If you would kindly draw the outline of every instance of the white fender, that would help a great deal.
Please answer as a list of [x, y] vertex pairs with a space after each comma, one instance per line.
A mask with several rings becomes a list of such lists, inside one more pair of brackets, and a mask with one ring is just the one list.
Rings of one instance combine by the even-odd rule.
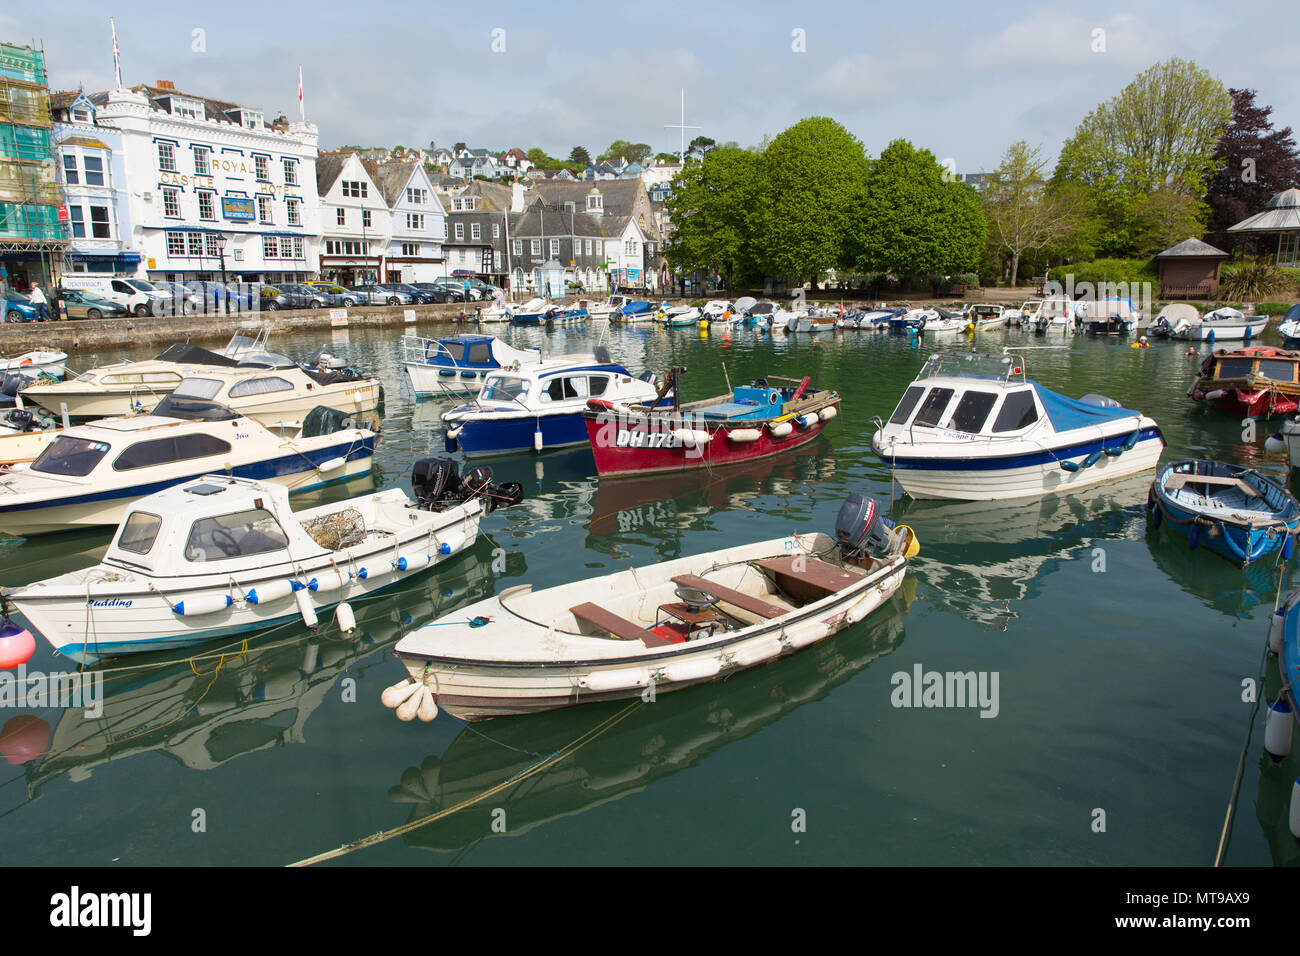
[[334, 457], [323, 462], [316, 467], [319, 474], [327, 474], [341, 469], [346, 463], [345, 457]]
[[394, 564], [395, 569], [399, 571], [414, 571], [422, 569], [429, 564], [431, 560], [431, 556], [423, 552], [414, 552], [401, 553]]
[[422, 686], [420, 695], [421, 700], [416, 713], [419, 720], [426, 723], [434, 720], [438, 713], [438, 708], [432, 692], [427, 686]]
[[1289, 828], [1291, 833], [1296, 840], [1300, 841], [1300, 778], [1297, 778], [1293, 786], [1289, 811]]
[[247, 591], [246, 599], [249, 604], [258, 605], [283, 599], [293, 592], [292, 582], [288, 579], [280, 579], [262, 583]]
[[336, 609], [336, 620], [342, 632], [348, 633], [356, 629], [356, 623], [355, 616], [349, 604], [345, 602], [340, 602]]
[[300, 588], [293, 593], [301, 616], [305, 625], [310, 629], [315, 629], [318, 624], [318, 618], [315, 609], [310, 600], [310, 592], [305, 588]]
[[734, 652], [732, 659], [735, 664], [740, 667], [748, 667], [763, 661], [773, 659], [780, 654], [782, 647], [779, 637], [774, 636], [755, 641], [746, 645]]
[[176, 614], [184, 616], [191, 616], [208, 614], [227, 609], [234, 602], [229, 594], [222, 594], [208, 593], [188, 597], [172, 606], [172, 611]]
[[1291, 752], [1294, 720], [1291, 708], [1285, 698], [1280, 696], [1269, 708], [1266, 720], [1264, 748], [1274, 763], [1279, 762]]
[[666, 680], [673, 682], [681, 682], [707, 679], [717, 675], [721, 666], [720, 658], [710, 658], [710, 659], [674, 662], [663, 669], [663, 674]]
[[788, 437], [793, 431], [793, 426], [789, 420], [774, 424], [769, 424], [769, 429], [773, 437], [778, 439]]
[[307, 589], [318, 594], [331, 593], [340, 589], [347, 583], [348, 579], [346, 573], [332, 566], [330, 569], [322, 571], [307, 582]]
[[356, 576], [363, 580], [374, 580], [388, 575], [394, 572], [395, 568], [394, 562], [384, 560], [379, 556], [375, 556], [374, 560], [359, 570]]
[[706, 431], [693, 429], [674, 429], [672, 432], [673, 437], [682, 445], [686, 447], [696, 447], [705, 445], [710, 441], [712, 436]]
[[790, 632], [788, 636], [789, 642], [794, 648], [802, 648], [826, 637], [830, 633], [830, 629], [825, 623], [817, 622], [803, 625], [796, 630]]
[[726, 432], [728, 439], [736, 443], [751, 443], [758, 440], [762, 434], [761, 430], [757, 429], [731, 429]]
[[838, 414], [838, 408], [835, 406], [830, 406], [823, 409], [818, 413], [820, 420], [824, 422], [835, 418]]
[[620, 669], [594, 672], [579, 678], [578, 687], [597, 692], [615, 690], [649, 685], [650, 678], [649, 671], [644, 668], [624, 668]]
[[1285, 617], [1285, 608], [1278, 608], [1271, 617], [1268, 641], [1269, 650], [1275, 654], [1280, 654], [1283, 640]]
[[427, 690], [423, 684], [417, 684], [414, 692], [396, 708], [396, 716], [405, 723], [414, 720], [417, 715], [419, 707], [423, 700], [423, 693]]
[[1222, 397], [1225, 392], [1223, 389], [1217, 389], [1210, 392], [1206, 393], [1205, 398], [1208, 401], [1214, 401]]
[[390, 709], [395, 709], [424, 685], [409, 677], [397, 683], [386, 688], [381, 695], [381, 704]]
[[800, 426], [805, 428], [810, 427], [819, 421], [818, 415], [815, 411], [796, 417], [795, 420]]
[[444, 555], [454, 554], [460, 551], [466, 544], [467, 536], [457, 532], [451, 532], [445, 536], [438, 548], [438, 553]]

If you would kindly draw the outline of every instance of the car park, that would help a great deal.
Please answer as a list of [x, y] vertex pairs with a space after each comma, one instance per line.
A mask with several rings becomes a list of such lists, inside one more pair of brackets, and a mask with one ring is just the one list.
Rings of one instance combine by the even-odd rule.
[[327, 305], [327, 299], [307, 286], [290, 283], [273, 285], [264, 285], [261, 289], [261, 308], [268, 311], [299, 309], [318, 309]]
[[323, 280], [316, 280], [305, 283], [305, 285], [330, 299], [331, 307], [353, 307], [358, 305], [367, 304], [368, 298], [336, 283]]

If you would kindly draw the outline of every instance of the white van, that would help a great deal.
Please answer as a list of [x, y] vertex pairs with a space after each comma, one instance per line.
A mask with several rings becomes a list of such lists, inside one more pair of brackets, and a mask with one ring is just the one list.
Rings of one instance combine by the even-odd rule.
[[153, 286], [148, 282], [139, 278], [97, 276], [64, 273], [62, 283], [64, 288], [90, 292], [124, 306], [137, 316], [173, 314], [176, 310], [172, 295]]

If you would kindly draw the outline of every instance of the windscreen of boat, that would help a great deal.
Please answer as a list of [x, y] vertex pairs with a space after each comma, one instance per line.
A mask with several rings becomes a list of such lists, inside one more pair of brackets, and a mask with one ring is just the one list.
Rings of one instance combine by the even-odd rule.
[[528, 396], [528, 381], [522, 378], [502, 376], [492, 376], [487, 379], [479, 396], [481, 400], [506, 402], [523, 401]]
[[184, 398], [191, 398], [207, 400], [215, 397], [221, 389], [222, 383], [218, 380], [192, 377], [184, 379], [173, 393], [173, 395]]
[[57, 438], [30, 466], [30, 471], [54, 475], [82, 477], [88, 475], [104, 457], [111, 448], [107, 443], [63, 435]]
[[908, 419], [925, 390], [923, 387], [913, 385], [907, 389], [890, 419], [890, 424], [903, 424]]
[[960, 400], [949, 422], [949, 427], [956, 431], [973, 434], [981, 432], [998, 397], [996, 393], [977, 391], [967, 391]]
[[448, 355], [453, 363], [459, 364], [464, 361], [465, 350], [465, 346], [464, 342], [450, 341], [441, 342], [443, 354]]
[[161, 517], [150, 513], [137, 511], [132, 513], [125, 523], [116, 544], [119, 549], [143, 555], [149, 553], [156, 539], [162, 523]]
[[152, 413], [155, 416], [186, 420], [211, 421], [226, 421], [242, 417], [238, 413], [216, 402], [193, 398], [179, 397], [173, 392], [157, 404]]
[[917, 414], [913, 423], [916, 425], [933, 427], [937, 425], [949, 403], [954, 393], [954, 389], [948, 388], [935, 388], [930, 391]]
[[1258, 374], [1273, 381], [1284, 382], [1295, 382], [1295, 375], [1296, 363], [1290, 361], [1280, 360], [1261, 359], [1258, 363]]
[[1217, 365], [1217, 377], [1223, 379], [1247, 378], [1253, 370], [1254, 360], [1249, 358], [1240, 358], [1238, 359], [1220, 359]]
[[1003, 403], [994, 422], [992, 432], [999, 433], [1021, 430], [1034, 423], [1039, 418], [1031, 389], [1023, 389], [1006, 393]]
[[273, 515], [264, 509], [257, 508], [232, 514], [199, 519], [192, 525], [185, 549], [185, 556], [188, 561], [198, 563], [259, 555], [288, 548], [287, 537]]

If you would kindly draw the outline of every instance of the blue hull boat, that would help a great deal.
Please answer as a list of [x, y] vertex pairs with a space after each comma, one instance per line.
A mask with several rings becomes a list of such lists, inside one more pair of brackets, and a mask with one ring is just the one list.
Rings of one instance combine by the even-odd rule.
[[1165, 522], [1187, 539], [1191, 549], [1202, 546], [1243, 568], [1280, 549], [1284, 561], [1292, 558], [1295, 534], [1300, 531], [1300, 503], [1280, 483], [1257, 472], [1222, 462], [1203, 460], [1174, 461], [1161, 469], [1148, 494], [1147, 517], [1154, 528]]

